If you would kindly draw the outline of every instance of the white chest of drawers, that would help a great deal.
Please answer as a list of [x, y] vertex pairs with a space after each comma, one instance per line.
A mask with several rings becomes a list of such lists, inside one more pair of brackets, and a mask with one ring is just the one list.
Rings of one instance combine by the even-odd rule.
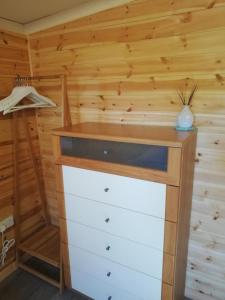
[[[126, 133], [131, 127], [127, 126], [119, 128], [123, 137], [122, 142], [117, 140], [110, 130], [110, 126], [117, 130], [119, 125], [103, 125], [91, 124], [87, 123], [75, 126], [69, 130], [62, 129], [55, 131], [54, 141], [55, 155], [57, 167], [57, 189], [60, 207], [61, 244], [66, 285], [95, 300], [162, 300], [182, 299], [184, 288], [188, 232], [191, 197], [195, 140], [195, 134], [187, 134], [179, 138], [174, 132], [168, 140], [164, 141], [156, 139], [153, 127], [144, 127], [153, 132], [154, 141], [151, 136], [137, 136], [134, 144], [132, 133]], [[182, 169], [186, 165], [184, 157], [190, 160], [190, 166], [186, 168], [186, 174], [182, 175]], [[161, 131], [161, 135], [168, 136], [168, 128]], [[93, 132], [93, 126], [98, 126], [98, 131]], [[190, 176], [185, 184], [185, 175]], [[137, 127], [133, 125], [134, 133]], [[126, 155], [126, 150], [132, 153]], [[104, 137], [100, 132], [104, 130]], [[134, 150], [133, 145], [137, 146]]]

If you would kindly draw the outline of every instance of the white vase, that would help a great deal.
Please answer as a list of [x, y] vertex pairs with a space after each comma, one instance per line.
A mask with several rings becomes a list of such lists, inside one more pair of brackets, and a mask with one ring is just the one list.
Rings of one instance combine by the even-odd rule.
[[183, 129], [183, 130], [192, 128], [193, 123], [194, 119], [193, 114], [191, 111], [189, 106], [188, 105], [184, 105], [183, 108], [180, 113], [178, 113], [176, 121], [176, 125], [178, 129], [179, 128]]

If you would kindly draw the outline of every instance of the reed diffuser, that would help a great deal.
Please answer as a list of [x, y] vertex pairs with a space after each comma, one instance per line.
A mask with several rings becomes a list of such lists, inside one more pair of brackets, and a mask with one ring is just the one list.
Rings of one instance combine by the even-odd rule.
[[197, 85], [195, 85], [192, 90], [190, 94], [188, 96], [183, 93], [183, 91], [179, 91], [178, 94], [179, 97], [183, 106], [183, 107], [180, 113], [178, 113], [176, 121], [176, 129], [182, 131], [186, 131], [193, 130], [193, 124], [194, 118], [193, 114], [190, 109], [195, 93], [197, 89]]

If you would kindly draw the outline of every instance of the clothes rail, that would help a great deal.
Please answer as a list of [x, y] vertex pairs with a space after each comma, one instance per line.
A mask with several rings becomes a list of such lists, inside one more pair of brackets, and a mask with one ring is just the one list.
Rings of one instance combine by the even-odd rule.
[[1, 75], [0, 73], [0, 80], [1, 78], [8, 79], [14, 79], [16, 83], [18, 85], [23, 82], [35, 80], [46, 80], [57, 79], [61, 79], [61, 84], [62, 104], [62, 125], [63, 127], [72, 125], [72, 123], [69, 105], [68, 99], [67, 86], [67, 75], [63, 74], [47, 75], [35, 75], [37, 76], [23, 75], [21, 76], [20, 74], [12, 75]]
[[[45, 193], [44, 185], [42, 180], [43, 176], [40, 171], [36, 161], [34, 147], [32, 143], [32, 139], [30, 135], [27, 117], [25, 109], [24, 108], [22, 116], [18, 111], [13, 112], [13, 119], [12, 121], [14, 146], [14, 208], [15, 226], [16, 248], [16, 257], [18, 266], [23, 269], [59, 288], [61, 293], [63, 291], [64, 283], [62, 257], [62, 250], [59, 231], [59, 228], [51, 224], [47, 209], [47, 201]], [[21, 197], [19, 189], [19, 145], [18, 126], [19, 118], [22, 123], [28, 144], [28, 150], [34, 171], [37, 184], [37, 188], [40, 195], [41, 204], [44, 220], [44, 224], [40, 226], [40, 228], [25, 240], [21, 240]], [[68, 126], [72, 125], [67, 92], [67, 76], [61, 74], [37, 76], [22, 76], [18, 75], [0, 75], [0, 78], [15, 80], [15, 85], [21, 85], [32, 82], [32, 80], [44, 80], [59, 79], [61, 84], [62, 114], [62, 126]], [[45, 275], [24, 263], [23, 259], [24, 255], [35, 257], [59, 269], [60, 277], [58, 281]]]
[[63, 77], [67, 75], [59, 75], [61, 74], [54, 75], [50, 75], [34, 76], [21, 76], [18, 74], [16, 75], [0, 75], [0, 78], [7, 78], [5, 79], [10, 78], [15, 79], [19, 78], [23, 80], [33, 80], [50, 79], [58, 79]]

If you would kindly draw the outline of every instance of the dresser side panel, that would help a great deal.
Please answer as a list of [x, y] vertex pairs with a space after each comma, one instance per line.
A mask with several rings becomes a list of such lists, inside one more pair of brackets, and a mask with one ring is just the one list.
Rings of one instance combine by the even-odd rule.
[[190, 229], [190, 219], [192, 203], [193, 180], [194, 172], [195, 155], [196, 147], [196, 134], [193, 134], [190, 141], [184, 145], [182, 152], [181, 175], [181, 182], [179, 200], [179, 205], [177, 233], [177, 247], [176, 254], [177, 252], [175, 267], [174, 300], [183, 300], [185, 287], [186, 273], [187, 261], [188, 245]]

